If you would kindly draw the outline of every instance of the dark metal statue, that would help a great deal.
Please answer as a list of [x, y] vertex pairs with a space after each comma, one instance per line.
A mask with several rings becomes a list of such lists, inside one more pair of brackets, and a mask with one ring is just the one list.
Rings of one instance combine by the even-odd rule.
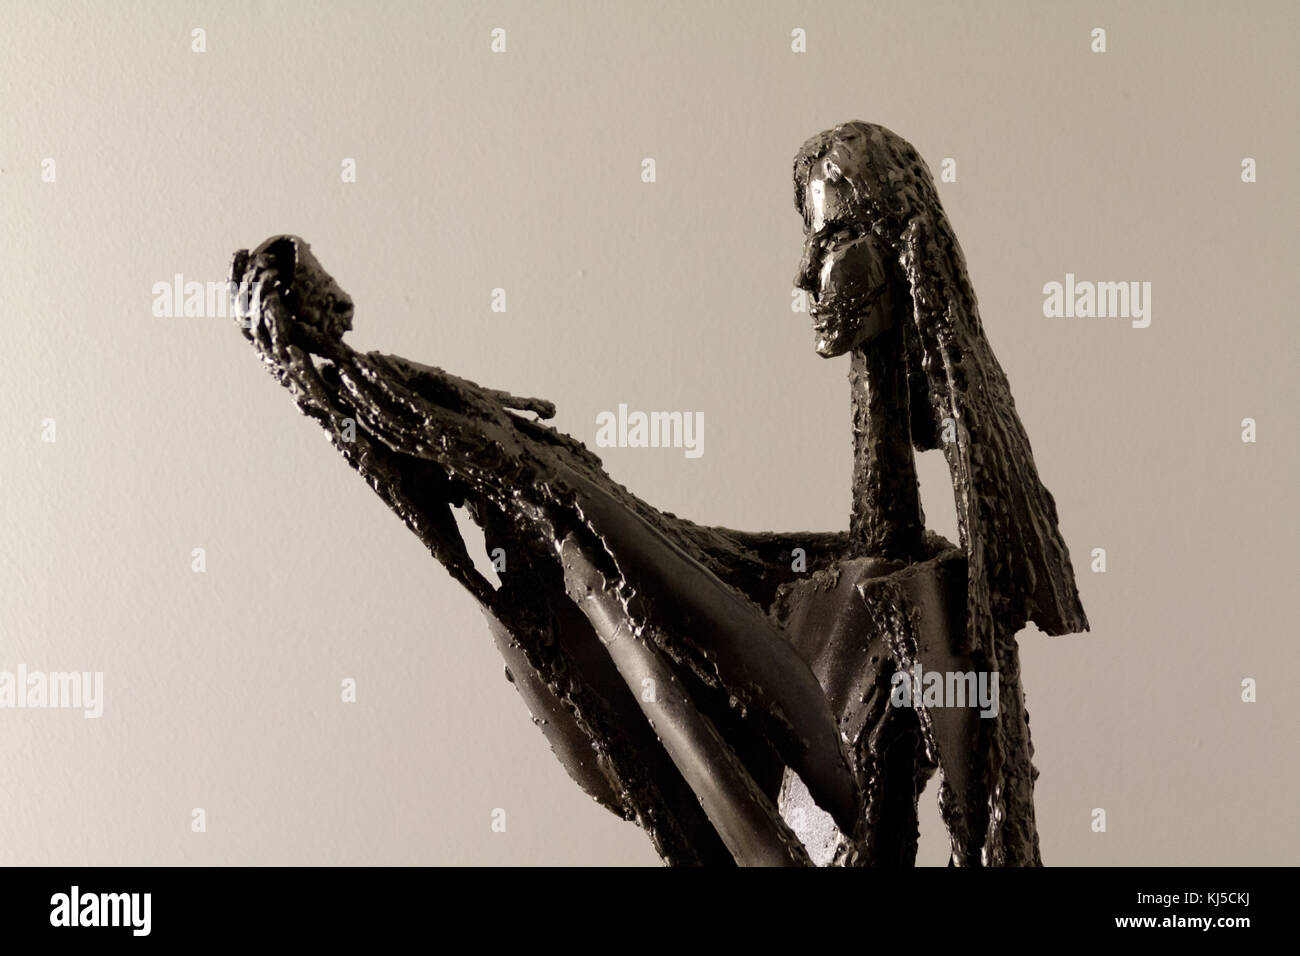
[[[1087, 629], [1051, 495], [1041, 484], [1005, 378], [984, 335], [962, 256], [925, 164], [910, 144], [880, 126], [851, 122], [808, 140], [794, 161], [795, 195], [807, 237], [796, 283], [807, 292], [820, 355], [849, 354], [855, 443], [854, 500], [849, 533], [749, 533], [699, 525], [652, 508], [611, 479], [584, 445], [542, 423], [555, 409], [544, 400], [515, 397], [399, 357], [354, 351], [341, 340], [351, 327], [352, 304], [299, 239], [281, 235], [234, 257], [243, 331], [303, 411], [324, 427], [341, 453], [481, 605], [512, 680], [570, 776], [601, 804], [644, 827], [665, 863], [689, 865], [911, 865], [916, 860], [918, 796], [936, 768], [954, 865], [1039, 865], [1030, 742], [1014, 635], [1030, 620], [1051, 635]], [[960, 534], [957, 546], [924, 529], [912, 448], [943, 448], [952, 472]], [[457, 528], [451, 507], [463, 507], [507, 560], [498, 586], [477, 571]]]

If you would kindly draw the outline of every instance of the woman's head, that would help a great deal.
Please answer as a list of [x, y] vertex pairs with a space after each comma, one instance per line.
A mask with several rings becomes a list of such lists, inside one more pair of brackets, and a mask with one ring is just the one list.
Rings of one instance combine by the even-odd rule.
[[794, 284], [808, 293], [819, 355], [836, 356], [867, 343], [895, 324], [899, 307], [906, 307], [907, 284], [899, 265], [903, 235], [912, 216], [937, 198], [927, 167], [910, 144], [881, 126], [851, 121], [809, 139], [794, 158], [795, 203], [805, 222], [805, 245]]
[[1087, 629], [1067, 551], [1058, 529], [1055, 502], [1040, 480], [1004, 374], [985, 335], [962, 251], [941, 204], [930, 170], [910, 143], [879, 125], [851, 121], [810, 138], [798, 152], [793, 167], [796, 206], [804, 220], [806, 240], [796, 284], [810, 293], [819, 354], [833, 356], [866, 344], [886, 329], [898, 324], [899, 361], [906, 366], [911, 440], [918, 449], [943, 448], [953, 479], [960, 539], [969, 559], [968, 604], [970, 647], [989, 647], [994, 624], [1013, 633], [1028, 619], [1052, 634]]

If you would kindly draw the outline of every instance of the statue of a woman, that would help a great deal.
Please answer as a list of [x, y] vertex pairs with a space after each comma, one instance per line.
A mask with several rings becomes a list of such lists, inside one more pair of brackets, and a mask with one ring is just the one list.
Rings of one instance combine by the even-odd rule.
[[[903, 863], [915, 858], [916, 798], [934, 760], [943, 771], [940, 805], [952, 837], [954, 863], [1040, 864], [1032, 802], [1033, 768], [1014, 635], [1030, 619], [1049, 635], [1087, 629], [1051, 494], [1042, 486], [1004, 374], [987, 344], [962, 254], [924, 162], [909, 143], [883, 127], [855, 121], [821, 133], [803, 145], [794, 162], [795, 203], [804, 220], [806, 241], [795, 284], [807, 292], [819, 355], [849, 354], [855, 447], [854, 494], [848, 548], [833, 570], [788, 587], [782, 602], [786, 626], [821, 681], [858, 748], [869, 821], [863, 851], [867, 863]], [[912, 447], [943, 448], [953, 477], [961, 549], [926, 538]], [[952, 703], [895, 708], [899, 673], [939, 675], [947, 688], [974, 689], [954, 675], [973, 675], [998, 698], [990, 709]]]
[[[1029, 741], [1013, 636], [1029, 619], [1050, 634], [1086, 628], [1051, 497], [1039, 481], [1003, 375], [984, 337], [962, 259], [924, 164], [907, 143], [880, 127], [855, 122], [824, 133], [805, 144], [795, 161], [796, 199], [809, 234], [797, 283], [808, 291], [822, 355], [850, 354], [856, 448], [853, 512], [849, 534], [753, 534], [700, 526], [654, 509], [609, 478], [587, 448], [540, 422], [554, 413], [547, 401], [517, 398], [395, 356], [356, 353], [341, 340], [351, 326], [352, 304], [298, 238], [280, 236], [234, 258], [244, 332], [305, 413], [324, 426], [338, 449], [481, 605], [514, 682], [570, 775], [600, 803], [645, 827], [664, 861], [676, 864], [911, 864], [916, 852], [916, 796], [936, 766], [956, 864], [1037, 864]], [[961, 537], [957, 546], [923, 530], [911, 447], [944, 447], [953, 475]], [[497, 587], [475, 570], [451, 513], [462, 505], [507, 559]], [[992, 687], [993, 701], [926, 694], [932, 672], [970, 694]], [[902, 700], [899, 675], [916, 676], [915, 694]]]

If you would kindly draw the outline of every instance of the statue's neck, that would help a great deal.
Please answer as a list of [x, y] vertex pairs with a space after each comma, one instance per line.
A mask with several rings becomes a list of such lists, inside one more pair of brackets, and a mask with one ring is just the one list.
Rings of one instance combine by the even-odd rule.
[[907, 380], [901, 328], [894, 327], [852, 352], [849, 376], [852, 397], [855, 456], [853, 482], [853, 507], [850, 525], [850, 551], [853, 557], [881, 557], [910, 561], [924, 557], [924, 520], [920, 502], [911, 438]]

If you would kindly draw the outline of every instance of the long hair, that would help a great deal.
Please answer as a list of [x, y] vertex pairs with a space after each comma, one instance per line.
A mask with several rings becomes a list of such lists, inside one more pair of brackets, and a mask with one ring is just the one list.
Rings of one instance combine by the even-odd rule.
[[1060, 534], [1055, 500], [1039, 479], [1027, 435], [1015, 409], [1008, 382], [986, 339], [963, 254], [943, 209], [929, 169], [912, 144], [880, 125], [851, 121], [809, 139], [796, 156], [793, 169], [796, 207], [804, 215], [807, 178], [816, 163], [827, 163], [851, 187], [859, 220], [892, 250], [911, 293], [911, 322], [904, 322], [904, 348], [910, 397], [912, 442], [920, 451], [942, 447], [952, 476], [961, 544], [968, 561], [968, 647], [991, 648], [995, 631], [1012, 634], [1030, 620], [1047, 634], [1065, 634], [1089, 629], [1078, 595], [1068, 550]]

